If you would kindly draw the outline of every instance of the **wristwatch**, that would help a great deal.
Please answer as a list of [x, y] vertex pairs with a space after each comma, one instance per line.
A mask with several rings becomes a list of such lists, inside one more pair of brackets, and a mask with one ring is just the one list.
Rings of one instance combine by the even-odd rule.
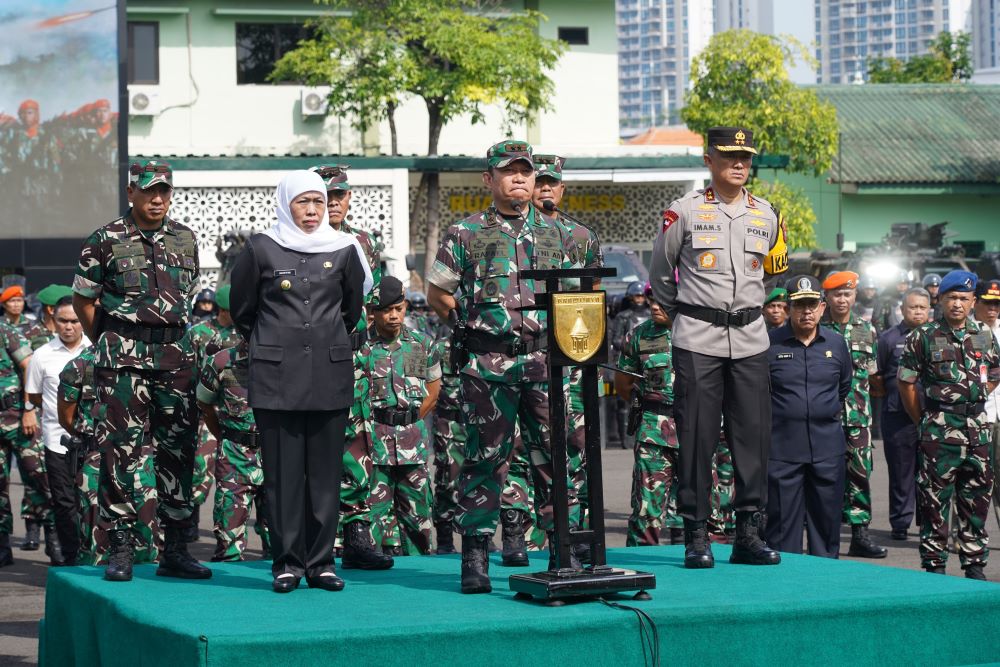
[[24, 406], [24, 411], [27, 412], [35, 410], [37, 406], [36, 406], [32, 403], [29, 401], [25, 401]]

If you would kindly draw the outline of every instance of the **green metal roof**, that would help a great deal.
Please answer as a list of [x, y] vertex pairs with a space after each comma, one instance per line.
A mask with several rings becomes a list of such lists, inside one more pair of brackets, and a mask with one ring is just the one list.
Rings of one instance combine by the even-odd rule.
[[815, 87], [816, 93], [836, 107], [841, 134], [839, 167], [836, 156], [830, 172], [833, 182], [854, 183], [1000, 183], [1000, 85], [950, 84], [867, 84]]

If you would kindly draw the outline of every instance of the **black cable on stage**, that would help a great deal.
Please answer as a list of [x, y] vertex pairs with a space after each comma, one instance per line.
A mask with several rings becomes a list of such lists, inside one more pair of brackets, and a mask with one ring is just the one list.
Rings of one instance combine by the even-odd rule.
[[607, 606], [615, 609], [634, 612], [639, 622], [639, 629], [644, 659], [644, 664], [648, 664], [654, 667], [660, 667], [660, 646], [657, 626], [651, 617], [644, 611], [635, 607], [607, 600], [599, 597], [598, 601]]

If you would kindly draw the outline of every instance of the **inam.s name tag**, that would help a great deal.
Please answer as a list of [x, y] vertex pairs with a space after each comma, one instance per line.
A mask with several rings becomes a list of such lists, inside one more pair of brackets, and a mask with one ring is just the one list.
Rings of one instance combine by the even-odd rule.
[[296, 269], [285, 269], [283, 270], [275, 270], [273, 274], [275, 277], [279, 277], [296, 276]]

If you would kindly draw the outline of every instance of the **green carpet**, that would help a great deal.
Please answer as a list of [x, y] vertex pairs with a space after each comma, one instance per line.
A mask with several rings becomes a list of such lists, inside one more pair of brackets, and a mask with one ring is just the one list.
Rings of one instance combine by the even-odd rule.
[[[499, 567], [498, 558], [492, 560], [493, 594], [469, 596], [459, 594], [459, 556], [397, 558], [395, 568], [385, 572], [342, 571], [348, 587], [339, 594], [303, 588], [286, 595], [271, 593], [269, 562], [211, 564], [213, 579], [193, 582], [155, 577], [153, 565], [138, 566], [132, 583], [106, 583], [99, 568], [52, 569], [48, 577], [45, 616], [39, 635], [41, 665], [280, 665], [517, 665], [522, 664], [647, 665], [636, 614], [591, 601], [552, 608], [513, 599], [506, 577], [525, 570]], [[765, 663], [918, 665], [971, 664], [995, 661], [1000, 655], [1000, 585], [862, 563], [786, 555], [778, 567], [730, 566], [727, 546], [714, 546], [717, 568], [692, 572], [682, 568], [682, 546], [610, 550], [610, 564], [655, 572], [658, 586], [651, 601], [635, 602], [622, 595], [617, 601], [645, 610], [657, 624], [663, 664]], [[545, 568], [545, 554], [532, 554], [532, 570]]]

